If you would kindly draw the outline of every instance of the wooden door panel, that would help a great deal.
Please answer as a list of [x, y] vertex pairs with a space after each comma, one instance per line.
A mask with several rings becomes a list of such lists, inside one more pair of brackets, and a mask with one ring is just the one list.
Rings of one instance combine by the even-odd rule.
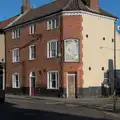
[[75, 97], [75, 75], [68, 75], [68, 97]]

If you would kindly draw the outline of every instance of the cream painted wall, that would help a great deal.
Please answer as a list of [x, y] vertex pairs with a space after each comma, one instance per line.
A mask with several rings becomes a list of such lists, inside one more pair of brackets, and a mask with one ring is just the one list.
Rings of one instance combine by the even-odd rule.
[[116, 33], [116, 68], [119, 69], [120, 69], [120, 35], [117, 31]]
[[[109, 59], [113, 59], [114, 51], [109, 49], [107, 48], [109, 48], [113, 49], [114, 45], [114, 44], [112, 41], [112, 40], [114, 37], [114, 20], [107, 19], [89, 15], [83, 15], [83, 20], [82, 24], [83, 28], [83, 64], [83, 73], [84, 71], [83, 80], [84, 80], [83, 87], [97, 86], [101, 86], [102, 81], [103, 83], [104, 77], [104, 73], [108, 68], [108, 61]], [[118, 64], [117, 62], [117, 67], [118, 65], [120, 69], [120, 63]], [[88, 38], [86, 38], [86, 34], [88, 34]], [[104, 67], [104, 71], [102, 71], [102, 67]], [[90, 72], [89, 67], [91, 67], [91, 71]], [[103, 37], [105, 37], [105, 40], [103, 40]], [[100, 47], [103, 47], [101, 50]], [[120, 44], [119, 45], [120, 47]]]
[[3, 57], [5, 62], [5, 40], [4, 42], [5, 38], [4, 40], [4, 35], [0, 35], [0, 63]]

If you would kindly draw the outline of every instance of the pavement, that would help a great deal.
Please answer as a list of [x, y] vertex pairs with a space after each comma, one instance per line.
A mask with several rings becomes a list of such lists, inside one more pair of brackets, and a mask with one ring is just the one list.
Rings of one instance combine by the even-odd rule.
[[[6, 94], [6, 98], [22, 99], [33, 100], [44, 100], [50, 102], [54, 102], [56, 104], [67, 104], [71, 105], [69, 104], [76, 106], [81, 106], [92, 109], [96, 109], [100, 110], [105, 111], [113, 112], [113, 104], [114, 106], [113, 102], [113, 98], [86, 98], [72, 99], [73, 98], [69, 99], [71, 98], [67, 99], [63, 98], [49, 97], [32, 96], [22, 96], [14, 95]], [[116, 107], [116, 112], [119, 113], [120, 113], [120, 98], [117, 98]]]
[[[35, 99], [22, 96], [11, 96], [5, 95], [7, 96], [4, 104], [0, 104], [0, 119], [7, 120], [11, 119], [12, 120], [20, 120], [24, 119], [35, 120], [39, 120], [43, 119], [48, 120], [52, 119], [52, 120], [56, 119], [59, 120], [63, 119], [62, 120], [70, 119], [68, 120], [120, 120], [120, 116], [117, 114], [109, 112], [101, 111], [95, 109], [87, 108], [81, 105], [77, 105], [63, 102], [61, 101], [56, 101], [56, 102], [52, 100], [44, 99]], [[69, 101], [71, 101], [70, 99]]]

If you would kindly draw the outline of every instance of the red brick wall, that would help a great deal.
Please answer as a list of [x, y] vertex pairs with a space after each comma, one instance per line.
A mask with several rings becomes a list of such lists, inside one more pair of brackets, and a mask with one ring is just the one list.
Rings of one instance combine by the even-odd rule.
[[[29, 46], [26, 47], [20, 50], [20, 61], [21, 63], [12, 64], [12, 52], [8, 51], [14, 48], [15, 46], [19, 47], [23, 46], [33, 39], [29, 34], [29, 30], [28, 26], [25, 26], [21, 28], [21, 32], [20, 37], [18, 40], [12, 40], [12, 32], [6, 32], [6, 85], [7, 87], [11, 87], [12, 83], [12, 75], [15, 71], [16, 72], [20, 73], [21, 85], [23, 87], [28, 87], [29, 85], [29, 76], [30, 72], [35, 71], [36, 71], [37, 75], [37, 86], [41, 85], [42, 82], [43, 85], [41, 86], [45, 86], [46, 87], [47, 80], [47, 76], [46, 72], [43, 71], [43, 69], [46, 69], [46, 71], [50, 69], [51, 70], [58, 70], [59, 72], [60, 66], [59, 62], [60, 62], [59, 58], [51, 59], [47, 59], [47, 41], [53, 39], [60, 40], [60, 33], [59, 29], [56, 29], [47, 31], [46, 28], [46, 21], [42, 21], [44, 22], [38, 22], [36, 25], [36, 33], [38, 34], [42, 34], [42, 36], [40, 40], [33, 43], [34, 44], [36, 44], [37, 58], [36, 60], [30, 61], [29, 58]], [[41, 75], [39, 72], [41, 69]], [[23, 78], [24, 76], [25, 74], [25, 79]]]
[[99, 0], [90, 0], [90, 7], [93, 9], [98, 10], [99, 8]]
[[[20, 37], [18, 40], [12, 40], [12, 34], [11, 32], [7, 32], [6, 35], [6, 85], [7, 87], [11, 87], [12, 83], [12, 75], [15, 71], [16, 72], [20, 73], [21, 81], [21, 87], [29, 87], [29, 76], [30, 72], [35, 71], [36, 71], [37, 75], [37, 87], [46, 87], [47, 79], [47, 73], [46, 75], [47, 70], [58, 70], [60, 73], [60, 87], [66, 88], [66, 73], [69, 72], [77, 72], [77, 80], [78, 85], [77, 86], [78, 88], [82, 88], [83, 77], [82, 64], [82, 17], [80, 16], [63, 16], [62, 27], [61, 25], [60, 29], [55, 29], [47, 31], [46, 28], [46, 21], [42, 21], [37, 23], [36, 26], [36, 32], [37, 34], [41, 34], [42, 36], [40, 40], [35, 42], [36, 46], [37, 55], [37, 59], [32, 61], [29, 60], [29, 50], [28, 46], [20, 50], [20, 63], [14, 64], [12, 64], [12, 52], [8, 51], [14, 48], [15, 46], [19, 47], [23, 46], [33, 39], [29, 33], [29, 31], [28, 26], [26, 26], [22, 27]], [[60, 41], [62, 46], [62, 59], [63, 57], [63, 51], [64, 53], [63, 46], [63, 40], [67, 38], [77, 38], [81, 41], [79, 41], [80, 45], [80, 62], [76, 63], [67, 63], [61, 62], [61, 59], [59, 58], [51, 59], [47, 59], [47, 41], [52, 39], [56, 39]], [[43, 70], [44, 68], [46, 71], [45, 73]], [[60, 62], [62, 66], [61, 68], [60, 66]], [[41, 71], [41, 75], [40, 73], [39, 71]], [[61, 30], [61, 34], [60, 32]], [[81, 70], [80, 68], [81, 66]]]
[[[63, 40], [67, 39], [68, 38], [77, 38], [81, 41], [79, 41], [80, 45], [79, 44], [80, 50], [80, 62], [76, 63], [63, 63], [63, 87], [66, 88], [66, 73], [69, 72], [77, 72], [77, 81], [78, 79], [77, 83], [78, 83], [77, 87], [80, 88], [82, 87], [83, 78], [82, 63], [82, 38], [83, 40], [82, 35], [82, 17], [80, 16], [64, 16], [63, 19]], [[81, 70], [80, 68], [81, 66]]]

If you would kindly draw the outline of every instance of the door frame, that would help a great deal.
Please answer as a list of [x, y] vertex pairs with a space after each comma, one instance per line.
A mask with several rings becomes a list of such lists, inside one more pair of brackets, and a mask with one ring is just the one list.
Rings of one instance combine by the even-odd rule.
[[71, 75], [71, 76], [74, 75], [75, 77], [75, 87], [74, 85], [75, 89], [75, 95], [76, 93], [77, 81], [77, 72], [67, 72], [66, 75], [66, 97], [68, 98], [69, 97], [68, 88], [68, 76]]
[[[30, 74], [29, 77], [29, 95], [32, 96], [32, 91], [31, 93], [32, 89], [32, 81], [31, 76]], [[35, 80], [35, 85], [36, 87], [37, 76], [38, 75], [36, 75]], [[31, 72], [29, 73], [31, 74]], [[36, 71], [35, 73], [36, 74]], [[35, 88], [34, 87], [34, 89], [35, 89]]]
[[5, 90], [5, 69], [3, 67], [3, 90]]
[[29, 94], [31, 97], [31, 77], [29, 75]]

